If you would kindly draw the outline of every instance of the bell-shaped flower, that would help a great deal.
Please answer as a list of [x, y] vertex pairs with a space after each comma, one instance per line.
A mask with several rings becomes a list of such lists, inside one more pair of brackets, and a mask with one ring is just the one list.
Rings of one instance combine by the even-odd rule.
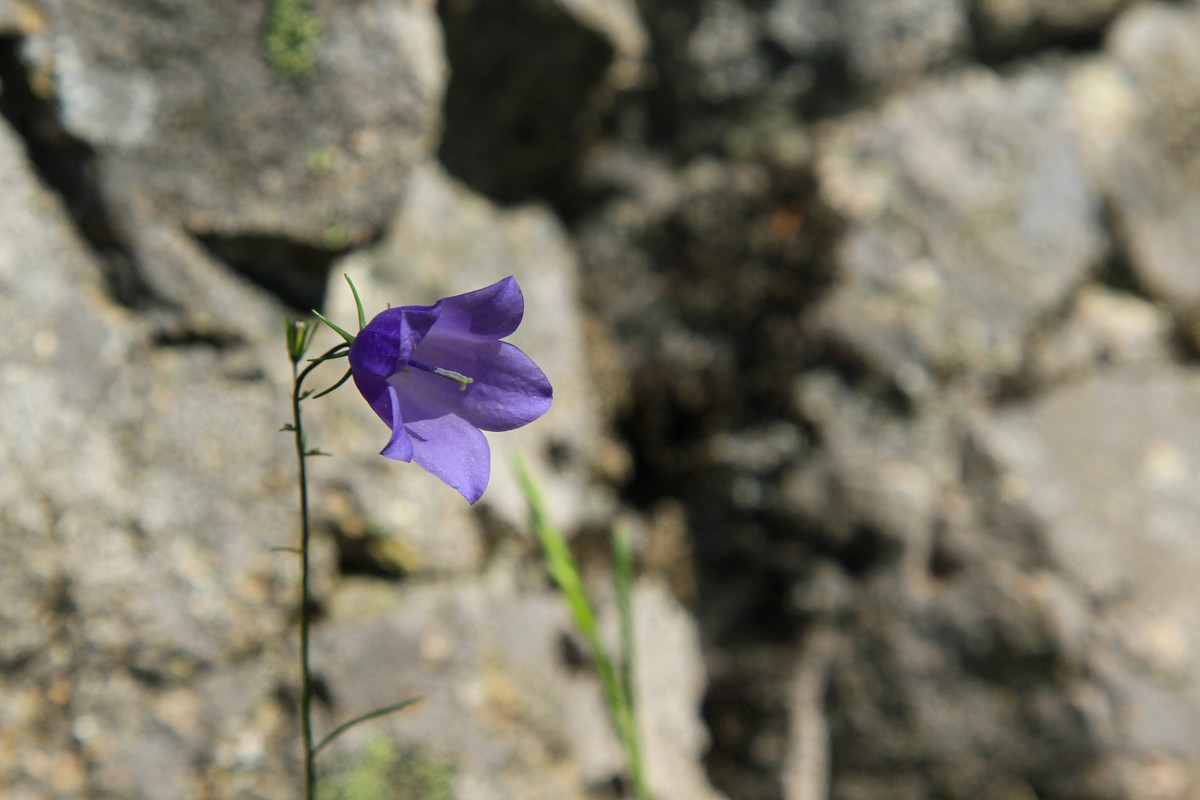
[[505, 431], [523, 426], [543, 415], [552, 403], [552, 387], [544, 374], [524, 352], [501, 339], [515, 331], [524, 315], [523, 294], [512, 276], [485, 288], [440, 300], [432, 306], [393, 307], [378, 314], [358, 333], [349, 349], [349, 369], [361, 394], [393, 432], [381, 455], [404, 462], [414, 461], [474, 503], [485, 491], [490, 475], [490, 449], [482, 431]]

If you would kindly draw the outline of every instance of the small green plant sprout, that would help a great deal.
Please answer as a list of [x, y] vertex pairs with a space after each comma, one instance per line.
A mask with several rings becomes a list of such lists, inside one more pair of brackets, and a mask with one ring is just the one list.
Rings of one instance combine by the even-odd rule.
[[607, 707], [625, 756], [631, 786], [637, 800], [654, 800], [646, 780], [636, 721], [636, 698], [633, 674], [634, 650], [632, 607], [633, 563], [631, 540], [627, 530], [618, 527], [612, 534], [613, 571], [620, 630], [620, 650], [615, 663], [599, 632], [596, 615], [585, 588], [581, 573], [563, 535], [549, 520], [540, 491], [523, 460], [518, 457], [513, 460], [514, 470], [527, 502], [531, 527], [542, 549], [549, 572], [562, 594], [574, 622], [586, 642], [603, 689]]
[[266, 59], [274, 70], [285, 77], [296, 79], [308, 77], [315, 67], [317, 46], [324, 28], [322, 20], [309, 9], [306, 0], [273, 0], [262, 41]]
[[441, 759], [419, 752], [401, 751], [392, 740], [382, 736], [374, 736], [368, 741], [363, 755], [349, 763], [333, 768], [318, 794], [318, 800], [453, 800], [453, 768]]

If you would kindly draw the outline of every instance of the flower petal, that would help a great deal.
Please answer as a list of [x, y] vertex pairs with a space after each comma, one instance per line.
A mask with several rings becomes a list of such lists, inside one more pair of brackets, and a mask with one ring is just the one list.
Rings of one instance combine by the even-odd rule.
[[509, 276], [485, 288], [440, 300], [435, 307], [440, 310], [438, 326], [444, 334], [479, 340], [496, 340], [513, 333], [523, 318], [524, 304], [523, 295], [515, 279]]
[[420, 341], [438, 320], [440, 313], [436, 306], [409, 306], [388, 309], [375, 316], [359, 333], [350, 347], [348, 357], [350, 368], [357, 379], [361, 375], [373, 375], [384, 379], [403, 367]]
[[392, 430], [392, 436], [380, 455], [399, 461], [410, 462], [414, 456], [414, 447], [413, 442], [405, 427], [401, 411], [402, 407], [394, 386], [388, 385], [386, 389], [386, 394], [391, 418], [389, 423]]
[[[448, 413], [436, 417], [432, 409], [425, 409], [426, 413], [422, 418], [406, 424], [416, 463], [458, 491], [472, 504], [478, 500], [488, 485], [490, 474], [490, 450], [486, 439], [482, 432], [462, 418]], [[410, 408], [420, 407], [420, 402], [408, 404]]]
[[[452, 381], [412, 367], [390, 379], [402, 398], [419, 397], [423, 408], [436, 409], [436, 413], [454, 413], [482, 430], [505, 431], [525, 425], [546, 413], [552, 403], [552, 387], [544, 374], [531, 359], [518, 348], [506, 342], [469, 340], [441, 337], [436, 326], [419, 346], [412, 358], [428, 365], [454, 371], [471, 378], [473, 382], [462, 388]], [[406, 422], [414, 420], [413, 411], [406, 406], [404, 411]]]

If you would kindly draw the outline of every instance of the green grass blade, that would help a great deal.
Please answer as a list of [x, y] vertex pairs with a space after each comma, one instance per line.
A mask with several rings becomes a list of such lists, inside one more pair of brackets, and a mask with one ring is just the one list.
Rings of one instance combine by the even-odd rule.
[[[630, 693], [626, 689], [627, 683], [632, 689], [632, 614], [623, 610], [622, 634], [625, 657], [620, 676], [600, 636], [593, 607], [587, 595], [579, 569], [561, 532], [549, 521], [541, 494], [522, 459], [515, 457], [513, 463], [515, 473], [527, 501], [532, 529], [544, 552], [549, 572], [559, 587], [572, 617], [588, 645], [618, 737], [625, 752], [632, 783], [638, 800], [652, 800], [645, 781]], [[616, 569], [624, 575], [616, 580], [625, 582], [625, 603], [629, 606], [632, 582], [632, 555], [628, 549], [622, 556], [626, 563]]]

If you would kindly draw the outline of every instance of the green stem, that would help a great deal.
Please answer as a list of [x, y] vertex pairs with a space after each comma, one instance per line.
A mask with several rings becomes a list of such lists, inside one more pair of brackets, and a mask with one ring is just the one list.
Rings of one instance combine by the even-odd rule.
[[292, 401], [294, 437], [298, 461], [301, 531], [299, 551], [301, 562], [300, 635], [301, 701], [301, 724], [304, 755], [304, 774], [305, 800], [314, 800], [316, 784], [311, 716], [312, 696], [311, 673], [309, 660], [310, 620], [310, 590], [309, 547], [310, 531], [304, 434], [302, 428], [300, 408], [300, 390], [302, 379], [294, 362], [293, 366], [294, 386]]
[[301, 724], [304, 755], [304, 774], [305, 800], [315, 800], [316, 792], [315, 753], [312, 730], [312, 701], [313, 697], [310, 662], [310, 632], [311, 618], [310, 565], [309, 552], [310, 530], [306, 465], [307, 453], [301, 418], [300, 403], [304, 396], [301, 388], [304, 380], [319, 363], [348, 346], [340, 343], [319, 359], [315, 359], [302, 371], [298, 371], [298, 360], [293, 358], [292, 426], [298, 462], [298, 471], [301, 529], [299, 552], [301, 564], [300, 616]]

